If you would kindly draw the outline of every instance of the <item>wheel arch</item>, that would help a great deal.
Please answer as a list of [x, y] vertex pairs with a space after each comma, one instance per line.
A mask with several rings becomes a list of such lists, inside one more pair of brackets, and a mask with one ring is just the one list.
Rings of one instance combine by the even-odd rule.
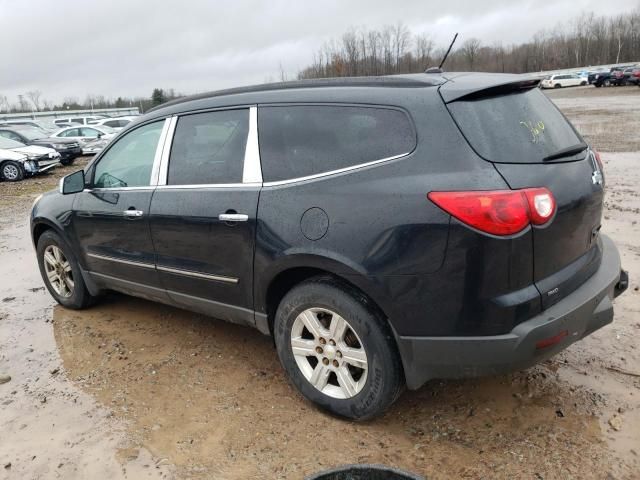
[[53, 230], [57, 235], [63, 236], [61, 229], [52, 222], [46, 219], [42, 218], [33, 221], [31, 228], [31, 234], [34, 247], [37, 247], [38, 241], [41, 236], [48, 230]]
[[273, 334], [273, 322], [278, 305], [287, 292], [299, 284], [311, 278], [325, 276], [345, 285], [358, 295], [366, 304], [380, 315], [391, 328], [389, 320], [390, 315], [381, 291], [366, 275], [360, 268], [351, 266], [332, 258], [310, 254], [299, 254], [284, 259], [268, 272], [263, 274], [260, 279], [256, 278], [254, 296], [256, 311], [264, 313], [268, 322], [269, 332]]

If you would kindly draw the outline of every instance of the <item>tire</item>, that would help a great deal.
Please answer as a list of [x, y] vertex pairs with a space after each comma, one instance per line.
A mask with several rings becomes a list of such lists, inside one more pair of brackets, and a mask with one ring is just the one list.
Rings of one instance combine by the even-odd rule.
[[586, 86], [587, 84], [587, 82], [585, 81], [583, 81], [579, 84], [582, 86]]
[[19, 181], [23, 179], [25, 175], [25, 171], [23, 167], [19, 162], [11, 161], [7, 161], [2, 164], [0, 170], [0, 174], [4, 180], [11, 182]]
[[61, 165], [66, 166], [72, 165], [74, 163], [75, 159], [74, 157], [70, 158], [62, 159], [60, 161]]
[[556, 88], [560, 88], [563, 86], [560, 84], [556, 84], [555, 83], [554, 88], [558, 89]]
[[608, 87], [612, 85], [610, 84], [612, 84], [610, 79], [605, 79], [603, 82], [603, 86]]
[[[39, 238], [36, 250], [38, 263], [43, 280], [49, 292], [58, 303], [65, 307], [73, 309], [82, 309], [91, 305], [94, 301], [94, 297], [90, 295], [84, 282], [77, 260], [70, 247], [58, 234], [51, 230], [47, 230]], [[53, 266], [51, 261], [45, 260], [45, 253], [61, 265], [59, 269]], [[64, 271], [64, 278], [71, 281], [71, 285], [60, 277], [61, 271]], [[60, 256], [56, 255], [56, 248]], [[53, 275], [49, 272], [53, 271]]]
[[[339, 416], [355, 420], [366, 420], [381, 414], [398, 398], [404, 387], [403, 371], [393, 336], [385, 320], [367, 301], [362, 294], [350, 286], [328, 277], [317, 277], [297, 285], [284, 296], [277, 309], [274, 324], [274, 338], [279, 358], [292, 383], [309, 400], [324, 410]], [[298, 348], [298, 354], [294, 355], [292, 337]], [[319, 388], [311, 383], [317, 377]], [[330, 328], [343, 333], [331, 333]], [[316, 335], [310, 333], [315, 328]]]

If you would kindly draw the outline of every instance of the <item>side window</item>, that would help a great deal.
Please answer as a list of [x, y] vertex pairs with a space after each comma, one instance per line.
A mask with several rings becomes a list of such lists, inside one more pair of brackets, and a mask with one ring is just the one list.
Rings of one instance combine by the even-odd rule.
[[87, 127], [79, 129], [81, 133], [81, 136], [86, 137], [97, 137], [100, 132], [92, 128], [85, 128]]
[[344, 168], [409, 153], [416, 146], [416, 136], [412, 123], [406, 114], [399, 110], [388, 108], [344, 106], [289, 106], [260, 107], [258, 118], [260, 151], [264, 181], [276, 181], [303, 177]]
[[101, 158], [95, 167], [94, 180], [93, 186], [97, 188], [113, 188], [147, 186], [150, 184], [150, 178], [156, 150], [163, 126], [164, 121], [159, 121], [137, 128], [118, 140], [108, 150]]
[[169, 185], [216, 184], [241, 183], [243, 170], [245, 151], [249, 127], [249, 109], [238, 109], [186, 115], [179, 118], [177, 123], [170, 154], [167, 183]]
[[66, 131], [61, 133], [60, 136], [65, 137], [76, 137], [80, 136], [79, 133], [79, 129], [75, 128], [67, 130]]

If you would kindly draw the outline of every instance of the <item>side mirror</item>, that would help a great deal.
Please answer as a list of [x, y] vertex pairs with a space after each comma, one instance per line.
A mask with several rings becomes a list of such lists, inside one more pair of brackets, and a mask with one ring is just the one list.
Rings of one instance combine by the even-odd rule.
[[85, 187], [85, 175], [83, 170], [79, 170], [64, 177], [60, 180], [59, 189], [60, 193], [64, 195], [78, 193], [83, 191]]
[[100, 131], [97, 136], [97, 139], [101, 139], [103, 135]]

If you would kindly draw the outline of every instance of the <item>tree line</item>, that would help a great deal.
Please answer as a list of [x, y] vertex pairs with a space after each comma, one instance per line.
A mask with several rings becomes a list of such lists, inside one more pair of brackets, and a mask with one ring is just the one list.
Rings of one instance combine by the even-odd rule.
[[0, 113], [22, 113], [48, 111], [73, 110], [83, 110], [113, 108], [127, 108], [138, 107], [141, 113], [153, 107], [184, 95], [176, 92], [172, 89], [154, 88], [151, 97], [123, 97], [109, 98], [103, 95], [87, 95], [84, 100], [80, 100], [76, 97], [72, 96], [65, 97], [61, 103], [54, 103], [46, 99], [41, 91], [37, 90], [29, 91], [17, 96], [16, 101], [10, 101], [7, 96], [0, 94]]
[[[554, 28], [539, 30], [531, 40], [520, 44], [505, 45], [500, 42], [485, 44], [476, 38], [468, 38], [453, 49], [448, 58], [445, 67], [448, 71], [476, 71], [521, 73], [640, 61], [640, 8], [614, 17], [598, 16], [593, 13], [582, 13], [566, 23], [559, 23]], [[380, 29], [353, 28], [341, 36], [326, 43], [314, 54], [310, 65], [298, 72], [298, 79], [420, 72], [431, 66], [438, 66], [448, 46], [438, 46], [429, 34], [414, 34], [403, 22]]]

